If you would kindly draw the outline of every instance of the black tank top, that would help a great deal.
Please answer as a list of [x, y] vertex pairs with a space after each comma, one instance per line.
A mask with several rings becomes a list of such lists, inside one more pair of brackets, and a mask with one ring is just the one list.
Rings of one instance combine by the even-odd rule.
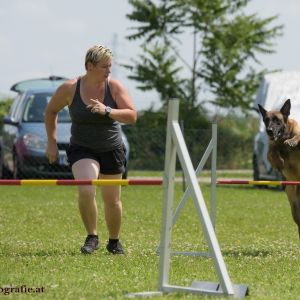
[[[92, 113], [85, 103], [82, 100], [80, 93], [80, 83], [81, 79], [79, 78], [77, 82], [75, 94], [72, 102], [69, 107], [69, 111], [72, 123], [71, 128], [71, 133], [70, 144], [73, 144], [82, 146], [97, 150], [101, 152], [105, 152], [113, 150], [121, 146], [122, 144], [121, 130], [119, 122], [113, 120], [98, 113]], [[109, 106], [112, 108], [117, 108], [116, 102], [112, 98], [108, 82], [106, 79], [105, 87], [104, 105]]]

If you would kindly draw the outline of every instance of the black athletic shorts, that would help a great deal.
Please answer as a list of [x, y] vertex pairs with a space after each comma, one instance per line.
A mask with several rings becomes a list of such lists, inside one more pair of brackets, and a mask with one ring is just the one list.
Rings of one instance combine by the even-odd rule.
[[109, 175], [120, 174], [125, 172], [126, 164], [126, 149], [124, 145], [114, 150], [106, 152], [102, 152], [78, 145], [70, 144], [67, 150], [66, 150], [68, 162], [71, 167], [76, 162], [81, 159], [87, 158], [95, 160], [99, 163], [100, 167], [100, 173], [102, 174]]

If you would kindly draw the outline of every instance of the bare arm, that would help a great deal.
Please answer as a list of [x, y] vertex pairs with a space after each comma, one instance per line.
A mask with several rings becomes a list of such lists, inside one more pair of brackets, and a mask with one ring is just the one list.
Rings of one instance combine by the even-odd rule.
[[123, 123], [135, 123], [137, 119], [137, 113], [133, 103], [126, 89], [121, 85], [119, 81], [115, 80], [111, 80], [111, 89], [112, 95], [114, 99], [116, 102], [118, 109], [112, 109], [110, 116], [113, 119]]
[[[115, 100], [117, 105], [117, 109], [112, 109], [109, 117], [113, 119], [122, 123], [130, 124], [131, 123], [135, 123], [137, 119], [137, 113], [133, 103], [127, 91], [119, 81], [111, 79], [110, 82], [110, 88], [113, 99]], [[104, 115], [105, 113], [105, 105], [96, 99], [90, 99], [94, 103], [88, 106], [92, 111]]]
[[45, 125], [48, 139], [48, 143], [46, 151], [46, 156], [47, 154], [50, 164], [56, 161], [58, 157], [58, 150], [56, 142], [56, 138], [57, 118], [58, 112], [64, 107], [70, 103], [71, 95], [72, 91], [73, 81], [68, 81], [60, 86], [54, 94], [51, 99], [46, 108], [45, 113]]

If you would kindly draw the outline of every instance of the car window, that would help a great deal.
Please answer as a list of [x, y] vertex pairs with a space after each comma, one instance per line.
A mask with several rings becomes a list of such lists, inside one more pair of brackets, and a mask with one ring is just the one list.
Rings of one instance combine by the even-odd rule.
[[15, 101], [19, 103], [17, 104], [15, 109], [13, 113], [13, 117], [16, 121], [20, 121], [23, 113], [24, 105], [24, 99], [26, 96], [25, 94], [21, 94], [19, 98]]
[[14, 111], [17, 104], [17, 102], [18, 101], [14, 100], [10, 107], [9, 112], [9, 116], [12, 116]]
[[[27, 101], [24, 111], [23, 118], [23, 122], [44, 122], [45, 112], [46, 107], [52, 96], [52, 94], [50, 93], [38, 93], [30, 96]], [[58, 122], [70, 122], [70, 117], [69, 113], [68, 108], [66, 105], [58, 114]]]
[[9, 114], [10, 117], [15, 118], [17, 107], [19, 106], [20, 102], [21, 95], [20, 94], [16, 96], [13, 102], [10, 107]]

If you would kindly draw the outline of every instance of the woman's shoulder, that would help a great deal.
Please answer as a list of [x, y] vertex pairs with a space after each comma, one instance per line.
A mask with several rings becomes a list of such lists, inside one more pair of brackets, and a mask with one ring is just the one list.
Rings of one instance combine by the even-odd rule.
[[76, 90], [76, 86], [78, 79], [79, 78], [73, 78], [75, 79], [70, 79], [66, 81], [61, 85], [59, 87], [57, 91], [60, 93], [64, 94], [67, 95], [65, 94], [71, 95], [69, 94], [74, 94], [75, 90]]
[[62, 85], [64, 88], [64, 89], [68, 90], [68, 89], [70, 90], [71, 88], [71, 90], [77, 87], [76, 86], [76, 85], [79, 78], [72, 78], [74, 79], [70, 79], [64, 82]]
[[114, 78], [109, 78], [109, 81], [108, 79], [110, 90], [113, 92], [118, 92], [125, 89], [124, 85], [118, 80]]
[[73, 78], [75, 79], [70, 79], [66, 81], [58, 87], [55, 93], [55, 96], [59, 99], [66, 99], [68, 105], [70, 106], [74, 97], [76, 89], [76, 85], [78, 80], [78, 78]]

